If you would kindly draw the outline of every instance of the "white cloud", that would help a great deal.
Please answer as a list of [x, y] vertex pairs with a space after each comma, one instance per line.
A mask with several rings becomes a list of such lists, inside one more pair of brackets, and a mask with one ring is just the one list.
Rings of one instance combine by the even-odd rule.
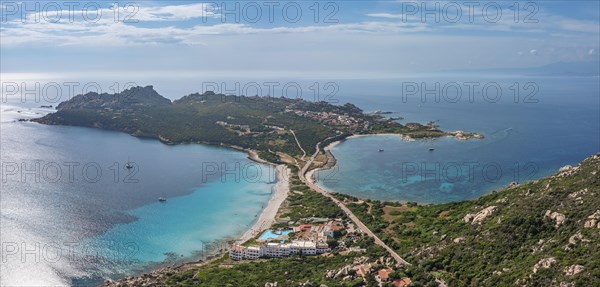
[[121, 22], [116, 23], [111, 20], [104, 20], [94, 23], [81, 21], [70, 23], [53, 23], [45, 22], [24, 24], [20, 22], [0, 27], [3, 37], [2, 46], [12, 46], [29, 43], [64, 45], [94, 45], [99, 44], [116, 46], [123, 45], [139, 44], [180, 43], [190, 45], [205, 45], [205, 35], [265, 34], [296, 33], [371, 33], [394, 34], [419, 32], [428, 30], [426, 24], [418, 23], [402, 23], [375, 21], [346, 24], [337, 24], [322, 26], [317, 25], [313, 26], [288, 27], [283, 26], [264, 28], [259, 28], [244, 24], [230, 24], [196, 25], [189, 28], [181, 28], [174, 25], [148, 28]]
[[197, 18], [205, 18], [220, 17], [220, 14], [217, 13], [218, 9], [213, 3], [194, 3], [196, 4], [174, 5], [159, 7], [141, 7], [134, 17], [141, 21], [176, 21], [187, 20]]
[[391, 19], [404, 19], [403, 15], [401, 14], [382, 13], [381, 13], [370, 13], [372, 14], [367, 14], [367, 16], [372, 17], [384, 18]]
[[[521, 32], [547, 34], [552, 33], [556, 34], [563, 33], [570, 36], [574, 33], [587, 33], [597, 35], [600, 33], [600, 25], [599, 21], [594, 21], [568, 18], [563, 16], [549, 14], [541, 11], [531, 15], [522, 13], [517, 16], [513, 10], [506, 8], [497, 13], [498, 19], [493, 19], [496, 15], [491, 12], [485, 13], [476, 9], [472, 13], [467, 6], [462, 6], [462, 14], [458, 14], [452, 10], [446, 11], [442, 9], [436, 13], [426, 13], [420, 8], [410, 13], [401, 13], [395, 14], [386, 12], [365, 14], [370, 17], [401, 21], [407, 23], [428, 23], [431, 30], [438, 31], [450, 30], [473, 31], [490, 31]], [[458, 2], [452, 2], [454, 6]]]
[[528, 52], [532, 55], [538, 55], [538, 50], [534, 49], [533, 49]]

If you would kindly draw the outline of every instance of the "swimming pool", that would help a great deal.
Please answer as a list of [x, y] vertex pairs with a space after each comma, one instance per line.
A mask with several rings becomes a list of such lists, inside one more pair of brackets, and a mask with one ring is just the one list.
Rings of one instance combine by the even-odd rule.
[[266, 241], [264, 240], [272, 239], [276, 239], [280, 237], [288, 234], [292, 232], [292, 230], [285, 230], [281, 231], [281, 234], [277, 234], [272, 230], [268, 229], [270, 230], [266, 230], [259, 238], [259, 240]]

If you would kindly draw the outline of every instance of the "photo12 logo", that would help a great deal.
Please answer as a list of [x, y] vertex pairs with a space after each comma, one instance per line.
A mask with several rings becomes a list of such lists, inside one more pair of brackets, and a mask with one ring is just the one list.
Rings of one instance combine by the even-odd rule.
[[[276, 182], [278, 176], [287, 177], [286, 173], [279, 174], [274, 166], [268, 166], [254, 162], [202, 162], [202, 182], [205, 183], [218, 178], [223, 183], [232, 181], [238, 183], [242, 181], [251, 183], [255, 183], [263, 181], [270, 183]], [[287, 180], [287, 178], [282, 178], [282, 180]]]
[[[510, 176], [510, 181], [517, 183], [522, 181], [533, 180], [539, 171], [539, 166], [534, 162], [525, 162], [527, 163], [514, 162], [510, 165], [493, 162], [429, 162], [421, 161], [419, 162], [400, 162], [395, 164], [389, 169], [402, 184], [410, 184], [426, 182], [446, 182], [450, 183], [465, 182], [473, 183], [475, 182], [496, 183], [505, 180]], [[332, 184], [339, 182], [339, 175], [340, 169], [336, 166], [314, 174], [315, 180]]]
[[90, 93], [94, 93], [100, 95], [106, 92], [119, 97], [113, 101], [123, 102], [127, 102], [132, 94], [130, 93], [120, 94], [121, 92], [139, 86], [133, 82], [120, 83], [116, 82], [111, 83], [108, 87], [104, 86], [97, 82], [20, 82], [2, 81], [1, 86], [2, 103], [7, 103], [9, 99], [18, 99], [22, 103], [30, 102], [41, 103], [60, 103], [71, 99], [77, 95], [84, 95]]
[[334, 24], [339, 22], [337, 16], [340, 9], [338, 3], [334, 2], [312, 1], [301, 1], [297, 2], [291, 1], [262, 1], [258, 2], [250, 1], [225, 1], [221, 2], [208, 2], [204, 3], [206, 9], [202, 9], [202, 21], [206, 23], [213, 18], [218, 18], [221, 23], [256, 23], [260, 22], [271, 23], [279, 22], [294, 23], [299, 22], [305, 18], [309, 21], [315, 23]]
[[132, 2], [121, 3], [115, 2], [105, 2], [51, 1], [3, 1], [0, 5], [0, 23], [19, 22], [24, 24], [43, 23], [70, 23], [79, 22], [96, 23], [105, 20], [117, 23], [137, 23], [139, 19], [135, 18], [140, 10], [139, 4]]
[[419, 2], [407, 1], [402, 1], [400, 5], [401, 12], [399, 16], [400, 20], [406, 23], [412, 21], [436, 23], [495, 23], [508, 20], [517, 23], [539, 23], [538, 15], [539, 7], [537, 3], [532, 1], [526, 2], [519, 1], [507, 2], [481, 1], [423, 1]]
[[139, 246], [134, 242], [111, 242], [106, 246], [101, 247], [93, 243], [71, 242], [26, 242], [2, 241], [0, 251], [2, 264], [9, 264], [14, 261], [25, 263], [29, 262], [36, 263], [44, 262], [47, 263], [56, 263], [65, 261], [73, 263], [92, 262], [108, 262], [112, 263], [123, 262], [130, 262], [139, 251]]
[[[283, 97], [291, 99], [300, 99], [317, 102], [327, 102], [333, 104], [340, 102], [336, 97], [340, 89], [339, 85], [335, 82], [330, 81], [326, 82], [318, 82], [302, 83], [291, 81], [286, 82], [274, 81], [266, 81], [264, 82], [202, 82], [201, 87], [202, 93], [211, 92], [218, 94], [223, 94], [222, 100], [226, 101], [226, 96], [235, 95], [240, 96], [250, 97], [256, 96], [261, 97], [278, 98]], [[234, 100], [241, 100], [241, 97], [235, 97]]]
[[128, 184], [140, 182], [137, 177], [139, 170], [139, 166], [134, 162], [129, 161], [125, 163], [114, 162], [109, 166], [104, 166], [96, 162], [73, 162], [69, 161], [61, 162], [46, 162], [39, 160], [25, 161], [18, 162], [2, 161], [1, 166], [1, 175], [2, 183], [4, 184], [10, 181], [24, 183], [37, 183], [41, 182], [54, 183], [74, 183], [78, 182], [93, 183], [99, 182], [103, 176], [109, 176], [113, 183], [126, 183]]
[[454, 103], [463, 102], [474, 103], [478, 101], [486, 103], [497, 103], [508, 98], [514, 103], [523, 103], [528, 104], [539, 103], [538, 93], [540, 89], [536, 82], [516, 82], [508, 84], [501, 84], [493, 81], [485, 82], [470, 81], [464, 82], [456, 82], [401, 82], [401, 95], [403, 103], [408, 103], [409, 99], [415, 101], [422, 103]]

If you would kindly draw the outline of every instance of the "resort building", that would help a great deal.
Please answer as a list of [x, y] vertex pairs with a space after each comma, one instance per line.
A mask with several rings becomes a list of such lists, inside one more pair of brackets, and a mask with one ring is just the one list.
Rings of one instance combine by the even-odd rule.
[[246, 248], [243, 258], [253, 260], [255, 260], [263, 256], [262, 248], [259, 246], [250, 246]]
[[289, 243], [279, 243], [271, 242], [261, 245], [247, 246], [249, 247], [239, 246], [233, 246], [229, 251], [231, 259], [236, 260], [248, 259], [253, 260], [263, 257], [270, 258], [281, 258], [289, 256], [293, 254], [314, 255], [325, 253], [330, 251], [329, 246], [323, 242], [316, 243], [311, 241], [300, 240], [296, 240]]
[[270, 242], [263, 245], [263, 256], [271, 258], [280, 258], [285, 257], [290, 255], [290, 249], [288, 245], [287, 244], [283, 244]]
[[230, 257], [234, 260], [242, 260], [246, 251], [247, 248], [243, 246], [233, 246], [230, 250]]
[[316, 245], [314, 242], [310, 241], [292, 241], [291, 243], [287, 244], [287, 246], [290, 250], [292, 254], [300, 253], [304, 255], [315, 255], [317, 254], [317, 250]]

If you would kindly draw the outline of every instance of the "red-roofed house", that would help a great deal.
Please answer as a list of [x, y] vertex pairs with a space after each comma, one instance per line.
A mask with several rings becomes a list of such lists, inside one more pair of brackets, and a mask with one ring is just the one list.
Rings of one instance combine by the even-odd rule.
[[303, 224], [299, 226], [298, 227], [299, 230], [304, 232], [305, 231], [310, 231], [312, 227], [312, 225], [310, 224]]
[[389, 278], [389, 274], [393, 273], [393, 270], [388, 268], [384, 268], [384, 269], [379, 270], [377, 274], [381, 282], [387, 282]]
[[393, 282], [393, 286], [398, 287], [404, 287], [409, 286], [412, 282], [412, 280], [410, 278], [406, 277], [403, 278], [394, 280]]

